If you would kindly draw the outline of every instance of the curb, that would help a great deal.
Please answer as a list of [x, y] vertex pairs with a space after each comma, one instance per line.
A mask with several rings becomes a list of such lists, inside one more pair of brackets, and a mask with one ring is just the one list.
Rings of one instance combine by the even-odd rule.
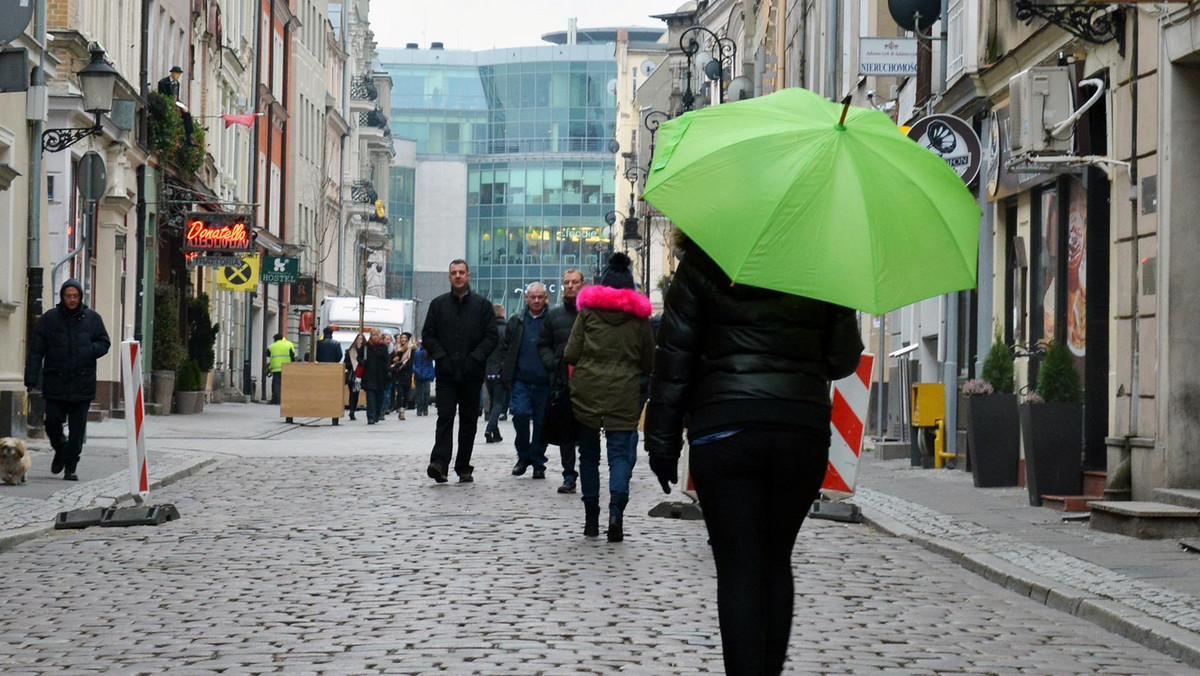
[[924, 535], [893, 518], [875, 513], [868, 507], [862, 507], [864, 522], [888, 534], [905, 539], [948, 559], [969, 571], [994, 583], [1053, 609], [1067, 613], [1093, 623], [1108, 631], [1179, 660], [1191, 666], [1200, 668], [1200, 638], [1194, 633], [1146, 615], [1134, 608], [1049, 579], [969, 546]]
[[[53, 521], [45, 526], [37, 526], [15, 530], [0, 534], [0, 553], [5, 552], [23, 543], [53, 532]], [[192, 465], [159, 478], [151, 482], [150, 486], [151, 490], [159, 489], [196, 474], [217, 462], [219, 458], [209, 456]], [[118, 496], [118, 501], [129, 499], [132, 494], [128, 493]]]

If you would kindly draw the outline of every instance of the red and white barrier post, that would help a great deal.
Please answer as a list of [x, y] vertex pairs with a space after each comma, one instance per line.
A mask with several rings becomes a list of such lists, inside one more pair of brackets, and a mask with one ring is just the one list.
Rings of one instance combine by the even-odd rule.
[[853, 495], [857, 479], [859, 458], [864, 434], [864, 425], [868, 411], [874, 358], [872, 354], [864, 354], [855, 373], [832, 384], [831, 444], [829, 454], [829, 463], [822, 490], [827, 496], [844, 498]]
[[130, 490], [137, 504], [143, 504], [149, 493], [148, 464], [145, 446], [144, 427], [145, 416], [144, 404], [142, 358], [139, 341], [122, 341], [121, 346], [126, 414], [127, 442], [130, 466]]

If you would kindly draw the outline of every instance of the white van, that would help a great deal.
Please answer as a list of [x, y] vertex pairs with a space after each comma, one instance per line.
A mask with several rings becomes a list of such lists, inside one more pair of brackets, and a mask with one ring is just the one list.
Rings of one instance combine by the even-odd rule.
[[[369, 295], [364, 298], [363, 313], [363, 331], [369, 335], [372, 328], [379, 328], [382, 332], [397, 336], [404, 332], [412, 333], [415, 325], [415, 303], [411, 300], [392, 300]], [[322, 300], [319, 317], [321, 330], [328, 326], [334, 329], [333, 338], [340, 343], [344, 351], [353, 341], [359, 331], [360, 311], [360, 297], [327, 297]]]

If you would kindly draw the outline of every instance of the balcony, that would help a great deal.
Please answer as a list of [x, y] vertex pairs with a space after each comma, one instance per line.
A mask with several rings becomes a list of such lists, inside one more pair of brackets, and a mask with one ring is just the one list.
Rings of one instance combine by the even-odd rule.
[[369, 76], [351, 78], [350, 110], [352, 115], [356, 113], [368, 112], [377, 107], [378, 91]]
[[353, 182], [351, 189], [351, 196], [354, 203], [371, 205], [373, 209], [375, 203], [378, 199], [377, 193], [371, 181], [367, 180], [358, 180]]

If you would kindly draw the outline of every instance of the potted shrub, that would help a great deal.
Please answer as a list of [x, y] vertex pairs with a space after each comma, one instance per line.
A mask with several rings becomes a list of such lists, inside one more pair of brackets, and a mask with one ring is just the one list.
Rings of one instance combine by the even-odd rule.
[[1013, 393], [1014, 368], [1012, 353], [997, 335], [985, 359], [981, 380], [968, 381], [962, 388], [972, 477], [975, 487], [1007, 487], [1017, 485], [1020, 450], [1020, 431], [1016, 397]]
[[1082, 396], [1078, 374], [1071, 355], [1064, 343], [1052, 342], [1038, 376], [1036, 396], [1028, 397], [1018, 407], [1025, 454], [1026, 482], [1031, 506], [1042, 505], [1042, 495], [1078, 495], [1082, 489], [1082, 455], [1083, 423]]
[[189, 301], [188, 324], [188, 358], [196, 362], [201, 373], [201, 390], [208, 390], [209, 375], [215, 363], [215, 353], [214, 348], [220, 325], [211, 321], [209, 297], [205, 294], [201, 294]]
[[204, 406], [204, 398], [203, 383], [200, 368], [195, 360], [188, 359], [183, 365], [178, 373], [177, 386], [177, 391], [175, 395], [176, 412], [182, 414], [200, 413]]
[[166, 285], [158, 285], [155, 290], [155, 299], [153, 329], [153, 351], [151, 360], [153, 401], [159, 405], [161, 414], [170, 414], [172, 406], [172, 394], [175, 389], [176, 372], [183, 358], [182, 341], [179, 330], [179, 306], [176, 288]]

